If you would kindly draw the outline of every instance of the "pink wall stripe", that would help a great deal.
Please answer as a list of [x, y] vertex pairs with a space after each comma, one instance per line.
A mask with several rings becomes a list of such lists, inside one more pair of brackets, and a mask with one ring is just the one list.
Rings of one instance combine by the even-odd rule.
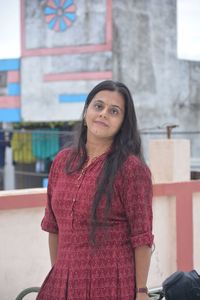
[[33, 49], [22, 51], [22, 57], [33, 56], [38, 56], [55, 55], [74, 54], [86, 53], [95, 52], [101, 52], [110, 51], [111, 49], [111, 45], [105, 44], [101, 45], [96, 45], [80, 46], [58, 47], [60, 48], [43, 48]]
[[46, 195], [46, 189], [44, 189], [44, 192], [36, 193], [36, 194], [31, 192], [31, 190], [29, 194], [26, 193], [22, 194], [17, 194], [17, 192], [16, 191], [16, 195], [0, 195], [0, 210], [15, 209], [23, 208], [40, 207], [44, 207], [46, 203], [47, 196]]
[[64, 73], [52, 74], [48, 74], [44, 75], [44, 81], [56, 81], [75, 80], [97, 80], [108, 79], [112, 79], [112, 72], [108, 71], [106, 72], [89, 72], [71, 73]]
[[20, 80], [20, 75], [19, 71], [8, 71], [7, 74], [7, 79], [8, 83], [17, 82], [21, 81]]
[[106, 44], [110, 46], [110, 49], [112, 49], [112, 0], [107, 0], [107, 4], [106, 19]]
[[112, 0], [107, 0], [107, 4], [106, 10], [107, 8], [106, 17], [106, 39], [105, 44], [86, 45], [76, 46], [72, 46], [53, 48], [42, 48], [30, 49], [26, 49], [25, 34], [25, 0], [21, 0], [21, 41], [22, 57], [33, 56], [59, 55], [70, 54], [88, 53], [99, 52], [111, 51], [112, 49]]
[[179, 270], [190, 271], [193, 267], [193, 253], [193, 217], [192, 196], [192, 192], [189, 190], [180, 190], [179, 193], [176, 198], [176, 219], [177, 241], [177, 269]]
[[18, 96], [1, 96], [0, 99], [0, 108], [19, 108], [20, 106], [20, 97]]

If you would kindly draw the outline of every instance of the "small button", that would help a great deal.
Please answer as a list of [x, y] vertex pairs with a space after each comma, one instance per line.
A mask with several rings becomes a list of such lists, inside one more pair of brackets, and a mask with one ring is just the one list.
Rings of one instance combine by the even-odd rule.
[[73, 199], [73, 203], [74, 203], [76, 199], [74, 197]]

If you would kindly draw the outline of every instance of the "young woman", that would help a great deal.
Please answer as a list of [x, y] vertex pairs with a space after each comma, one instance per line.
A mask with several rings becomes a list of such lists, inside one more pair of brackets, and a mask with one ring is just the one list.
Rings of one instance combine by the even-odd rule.
[[52, 165], [49, 177], [48, 192], [48, 199], [44, 217], [42, 221], [42, 229], [49, 232], [49, 244], [52, 267], [42, 286], [36, 300], [145, 300], [149, 299], [146, 286], [151, 254], [151, 247], [153, 242], [152, 227], [152, 187], [150, 171], [142, 159], [141, 144], [133, 101], [129, 90], [123, 83], [111, 81], [103, 81], [92, 90], [87, 97], [83, 113], [78, 143], [76, 147], [65, 149], [58, 153]]

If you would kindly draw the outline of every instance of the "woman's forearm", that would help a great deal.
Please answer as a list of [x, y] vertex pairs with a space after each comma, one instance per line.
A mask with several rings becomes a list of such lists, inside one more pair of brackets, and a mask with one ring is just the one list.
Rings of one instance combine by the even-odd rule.
[[57, 254], [58, 242], [58, 234], [49, 233], [49, 250], [50, 254], [51, 264], [53, 266], [55, 262]]
[[143, 246], [135, 248], [135, 259], [136, 277], [136, 287], [139, 288], [146, 287], [150, 263], [151, 258], [151, 254], [152, 252], [150, 247], [146, 246]]

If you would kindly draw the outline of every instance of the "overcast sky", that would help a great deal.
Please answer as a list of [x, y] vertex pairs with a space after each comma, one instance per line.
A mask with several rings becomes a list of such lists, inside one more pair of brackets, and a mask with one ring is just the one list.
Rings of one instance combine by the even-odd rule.
[[177, 0], [177, 49], [178, 57], [184, 59], [200, 61], [200, 0]]
[[[19, 4], [20, 0], [0, 0], [0, 59], [9, 58], [16, 58], [20, 57], [20, 11]], [[32, 0], [35, 1], [37, 0]]]

